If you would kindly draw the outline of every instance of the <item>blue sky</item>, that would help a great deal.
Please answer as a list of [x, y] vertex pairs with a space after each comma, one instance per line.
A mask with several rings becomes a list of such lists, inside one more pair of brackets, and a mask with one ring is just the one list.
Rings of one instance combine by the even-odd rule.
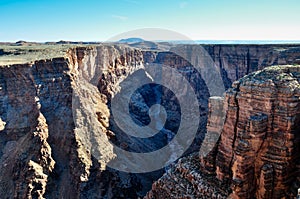
[[118, 34], [129, 31], [142, 28], [163, 28], [178, 32], [185, 35], [194, 40], [300, 40], [300, 4], [299, 0], [209, 0], [90, 0], [0, 0], [0, 41], [10, 41], [14, 42], [19, 40], [36, 41], [55, 41], [62, 40], [85, 41], [104, 41]]

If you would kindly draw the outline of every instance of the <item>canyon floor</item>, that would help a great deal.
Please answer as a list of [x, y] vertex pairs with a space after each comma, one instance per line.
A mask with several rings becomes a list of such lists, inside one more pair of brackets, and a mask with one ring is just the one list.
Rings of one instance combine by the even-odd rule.
[[[300, 45], [295, 44], [241, 45], [201, 45], [146, 42], [124, 43], [87, 43], [81, 42], [33, 43], [21, 41], [16, 43], [0, 43], [0, 198], [123, 198], [130, 199], [143, 198], [147, 199], [174, 198], [255, 198], [259, 199], [296, 198], [300, 186]], [[157, 134], [152, 135], [152, 130], [157, 130]], [[167, 153], [161, 153], [166, 149]]]

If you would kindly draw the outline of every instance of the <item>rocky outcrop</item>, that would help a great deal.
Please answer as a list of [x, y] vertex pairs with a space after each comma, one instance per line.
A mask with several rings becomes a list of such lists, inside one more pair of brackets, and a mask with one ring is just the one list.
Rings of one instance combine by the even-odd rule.
[[272, 67], [245, 77], [234, 84], [232, 89], [227, 93], [226, 98], [228, 105], [227, 117], [222, 132], [216, 158], [216, 174], [218, 179], [231, 182], [234, 198], [280, 198], [290, 196], [294, 190], [293, 196], [296, 196], [296, 185], [298, 173], [297, 166], [299, 159], [299, 121], [300, 117], [299, 92], [299, 66], [289, 66], [285, 67]]
[[48, 129], [44, 118], [41, 114], [37, 119], [37, 126], [29, 131], [27, 135], [15, 141], [9, 141], [5, 146], [1, 160], [1, 186], [0, 192], [3, 197], [26, 198], [41, 198], [45, 193], [49, 178], [49, 175], [53, 170], [55, 162], [52, 157], [51, 149], [47, 141], [48, 135]]
[[1, 184], [0, 188], [1, 196], [5, 198], [22, 198], [43, 197], [46, 191], [46, 187], [49, 182], [49, 175], [53, 172], [55, 163], [50, 145], [48, 141], [49, 135], [49, 127], [46, 122], [45, 116], [40, 111], [41, 106], [40, 101], [36, 93], [36, 88], [30, 75], [31, 68], [27, 65], [16, 65], [9, 68], [1, 68], [1, 95], [0, 99], [1, 107], [1, 151], [0, 168], [1, 176], [0, 178]]
[[206, 173], [200, 165], [199, 162], [199, 158], [198, 154], [193, 154], [189, 156], [180, 159], [178, 163], [170, 169], [157, 181], [152, 185], [152, 190], [145, 195], [145, 199], [157, 199], [164, 198], [168, 199], [179, 198], [189, 199], [196, 198], [212, 198], [225, 199], [230, 193], [230, 189], [220, 181], [216, 180], [213, 175]]
[[[211, 151], [207, 157], [194, 160], [183, 159], [158, 181], [153, 186], [146, 198], [161, 198], [159, 194], [163, 194], [168, 198], [220, 198], [224, 197], [237, 198], [293, 198], [297, 196], [297, 190], [300, 184], [299, 177], [299, 171], [300, 130], [299, 126], [300, 118], [300, 66], [274, 66], [244, 77], [233, 84], [233, 88], [226, 92], [224, 104], [226, 111], [226, 115], [224, 126], [220, 123], [220, 116], [210, 115], [207, 129], [210, 131], [216, 130], [222, 127], [220, 138], [215, 148]], [[205, 179], [209, 181], [206, 185], [214, 182], [220, 183], [216, 187], [198, 190], [190, 193], [190, 195], [183, 196], [181, 191], [199, 185], [199, 181], [186, 183], [181, 183], [189, 178], [185, 177], [196, 172], [201, 174]], [[170, 190], [170, 187], [175, 187], [181, 186], [180, 191]], [[209, 192], [214, 189], [226, 189], [228, 192], [217, 191]], [[215, 98], [211, 102], [211, 106], [216, 105]], [[173, 179], [176, 174], [178, 179], [175, 182], [169, 179]], [[183, 161], [187, 167], [182, 165]], [[198, 168], [192, 165], [196, 164]], [[186, 168], [185, 172], [181, 171]]]

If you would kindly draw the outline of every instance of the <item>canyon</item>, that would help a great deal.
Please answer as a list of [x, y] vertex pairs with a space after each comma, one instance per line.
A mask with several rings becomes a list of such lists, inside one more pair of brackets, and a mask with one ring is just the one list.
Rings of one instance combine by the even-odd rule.
[[[0, 50], [0, 156], [0, 193], [3, 198], [190, 198], [295, 198], [299, 187], [299, 133], [300, 107], [299, 103], [300, 45], [205, 45], [201, 47], [211, 59], [198, 55], [199, 45], [172, 45], [168, 51], [164, 49], [143, 49], [124, 44], [99, 44], [95, 45], [60, 45], [58, 54], [51, 51], [57, 49], [56, 45], [23, 53], [25, 48], [11, 47]], [[153, 83], [154, 75], [144, 70], [148, 66], [168, 66], [177, 71], [188, 81], [195, 93], [199, 110], [197, 117], [199, 127], [190, 147], [176, 163], [156, 170], [144, 172], [126, 172], [130, 167], [148, 168], [149, 164], [145, 159], [132, 159], [132, 157], [122, 157], [123, 165], [117, 165], [118, 148], [137, 153], [145, 153], [157, 150], [168, 144], [175, 136], [183, 109], [173, 93]], [[119, 124], [124, 125], [133, 121], [141, 126], [147, 125], [152, 121], [147, 112], [159, 102], [164, 105], [167, 117], [163, 129], [156, 135], [146, 139], [129, 135], [120, 128]], [[203, 157], [198, 152], [205, 135], [220, 130], [220, 137], [207, 156]], [[130, 99], [119, 97], [121, 93], [142, 82], [149, 83], [138, 94], [132, 95]], [[122, 106], [116, 114], [112, 114], [113, 102], [117, 99], [119, 103], [129, 101], [130, 118], [123, 114]], [[212, 71], [205, 71], [205, 64], [209, 61], [220, 75], [220, 80], [209, 82], [206, 78]], [[166, 79], [173, 83], [184, 97], [187, 91], [179, 88], [181, 82], [176, 82], [174, 74], [164, 73]], [[221, 84], [224, 88], [209, 89], [211, 84]], [[214, 110], [222, 111], [222, 115], [214, 115]], [[193, 68], [199, 65], [203, 66], [199, 72]], [[120, 124], [116, 119], [117, 114], [122, 120]]]

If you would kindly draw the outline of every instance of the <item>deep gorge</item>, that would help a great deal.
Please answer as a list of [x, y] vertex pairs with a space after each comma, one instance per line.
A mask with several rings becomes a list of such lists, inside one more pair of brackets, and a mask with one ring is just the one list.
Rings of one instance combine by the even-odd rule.
[[[0, 167], [0, 194], [5, 198], [17, 197], [74, 198], [136, 198], [145, 196], [152, 186], [165, 172], [164, 168], [157, 171], [139, 174], [122, 172], [107, 167], [115, 158], [116, 150], [110, 142], [128, 151], [142, 152], [155, 150], [167, 144], [176, 132], [180, 118], [180, 109], [175, 94], [164, 88], [150, 83], [141, 89], [142, 99], [139, 94], [131, 97], [131, 114], [136, 118], [126, 118], [123, 122], [133, 119], [142, 126], [150, 123], [148, 112], [150, 106], [159, 102], [166, 106], [167, 122], [160, 134], [149, 139], [137, 139], [120, 130], [114, 120], [111, 110], [111, 103], [117, 95], [131, 85], [125, 79], [150, 82], [152, 78], [144, 69], [146, 64], [166, 65], [179, 71], [195, 90], [200, 113], [198, 133], [191, 146], [185, 155], [193, 154], [181, 160], [179, 164], [189, 164], [182, 161], [188, 161], [198, 151], [206, 131], [207, 122], [209, 115], [209, 90], [201, 74], [192, 68], [194, 64], [202, 62], [194, 53], [187, 53], [184, 58], [171, 52], [142, 50], [122, 45], [108, 45], [104, 44], [93, 47], [80, 47], [72, 48], [66, 52], [66, 56], [37, 61], [31, 64], [20, 64], [0, 67], [0, 114], [1, 118]], [[300, 56], [300, 46], [293, 45], [203, 45], [221, 74], [222, 82], [226, 90], [234, 86], [225, 96], [231, 111], [239, 107], [239, 113], [233, 112], [231, 117], [237, 114], [248, 115], [249, 107], [236, 104], [236, 94], [246, 101], [252, 97], [251, 92], [257, 87], [247, 87], [247, 83], [233, 83], [246, 75], [273, 65], [288, 65], [299, 64]], [[281, 188], [275, 193], [268, 193], [260, 183], [257, 188], [234, 179], [234, 188], [229, 187], [233, 175], [237, 177], [240, 169], [225, 170], [233, 167], [232, 152], [236, 146], [232, 142], [228, 147], [225, 141], [220, 144], [221, 152], [212, 151], [206, 160], [198, 160], [216, 175], [220, 181], [227, 182], [228, 190], [234, 190], [235, 197], [246, 198], [281, 198], [286, 192]], [[232, 125], [233, 119], [224, 126], [230, 130], [223, 132], [229, 134], [246, 125], [250, 133], [258, 133], [251, 126], [265, 126], [265, 115], [249, 115], [253, 118], [248, 124], [246, 118], [240, 118], [237, 125]], [[242, 143], [238, 146], [240, 155], [235, 163], [235, 168], [243, 167], [242, 155], [249, 149]], [[286, 111], [296, 118], [291, 122], [295, 125], [299, 119], [299, 97], [292, 112]], [[188, 52], [193, 52], [194, 45], [178, 45], [178, 50], [184, 49]], [[287, 173], [291, 176], [291, 170], [299, 177], [298, 166], [293, 166]], [[152, 197], [162, 196], [159, 187], [157, 192], [153, 191]], [[292, 78], [299, 79], [297, 69], [290, 69], [296, 73]], [[293, 155], [291, 160], [298, 162], [300, 157]], [[141, 160], [140, 167], [147, 166], [148, 162]], [[296, 140], [295, 148], [293, 154], [300, 150]], [[260, 162], [255, 168], [254, 172], [262, 167]], [[133, 159], [126, 159], [129, 168]], [[296, 124], [294, 132], [299, 134], [299, 129]], [[246, 171], [241, 178], [248, 180]], [[242, 80], [251, 84], [252, 78]], [[244, 191], [250, 187], [251, 191], [248, 195]], [[164, 189], [165, 198], [171, 198]], [[284, 104], [286, 99], [276, 98]], [[275, 90], [271, 95], [280, 95]], [[268, 123], [268, 128], [277, 128]], [[274, 167], [262, 165], [267, 173], [267, 167]], [[171, 170], [183, 168], [174, 166]], [[153, 97], [152, 93], [160, 93]], [[171, 74], [168, 79], [173, 80]]]

